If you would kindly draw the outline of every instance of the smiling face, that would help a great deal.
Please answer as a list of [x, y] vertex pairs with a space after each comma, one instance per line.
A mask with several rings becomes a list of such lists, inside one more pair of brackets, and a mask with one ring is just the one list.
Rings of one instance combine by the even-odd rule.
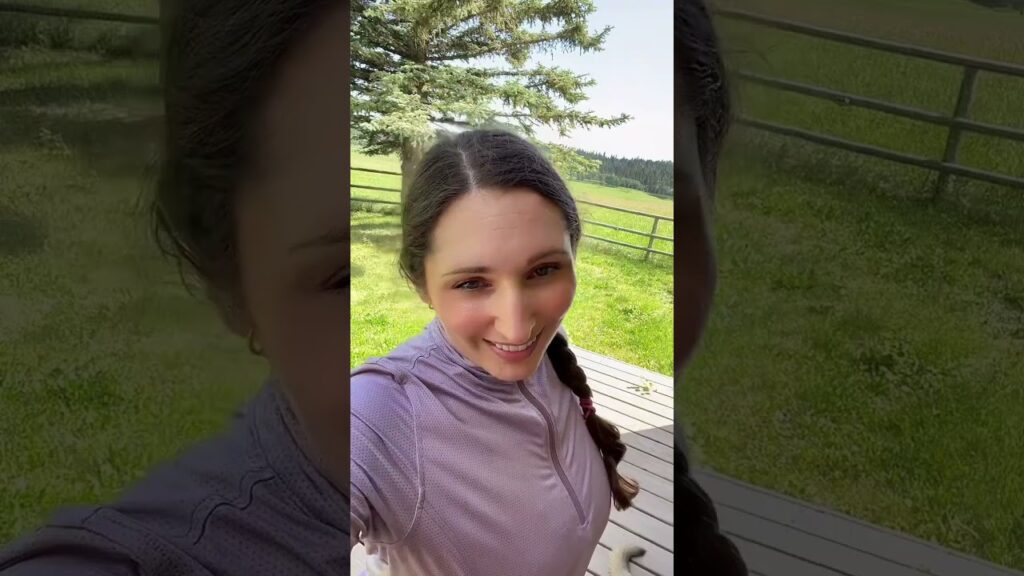
[[531, 190], [518, 188], [509, 190], [475, 190], [460, 196], [441, 215], [431, 235], [430, 248], [425, 260], [425, 281], [419, 292], [424, 301], [433, 306], [450, 342], [463, 356], [495, 377], [509, 382], [525, 379], [535, 372], [573, 301], [576, 283], [572, 245], [563, 215], [555, 204]]
[[348, 84], [339, 61], [346, 54], [347, 12], [343, 7], [324, 17], [283, 62], [261, 117], [262, 138], [257, 173], [250, 174], [237, 200], [238, 241], [243, 294], [253, 333], [289, 398], [315, 457], [341, 491], [348, 491], [348, 398], [349, 208], [344, 157], [348, 152]]

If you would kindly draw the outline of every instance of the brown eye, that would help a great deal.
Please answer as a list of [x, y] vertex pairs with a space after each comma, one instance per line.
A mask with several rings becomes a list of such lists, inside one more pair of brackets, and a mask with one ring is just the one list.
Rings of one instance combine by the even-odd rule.
[[549, 265], [544, 265], [535, 269], [533, 273], [535, 277], [545, 277], [550, 276], [560, 269], [560, 266], [556, 264], [547, 264]]
[[472, 279], [461, 283], [455, 286], [456, 290], [471, 291], [478, 290], [484, 287], [484, 283], [480, 280], [476, 279]]

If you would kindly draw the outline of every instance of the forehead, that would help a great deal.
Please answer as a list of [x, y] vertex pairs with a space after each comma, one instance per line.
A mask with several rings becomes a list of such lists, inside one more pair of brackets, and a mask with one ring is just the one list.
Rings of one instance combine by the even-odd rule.
[[344, 159], [348, 141], [348, 88], [343, 67], [346, 63], [346, 13], [342, 10], [331, 10], [300, 38], [280, 63], [262, 112], [259, 148], [261, 160], [271, 165], [275, 172], [287, 171], [296, 176], [308, 175], [312, 169], [314, 177], [331, 168], [337, 174], [345, 172], [339, 159]]
[[484, 264], [498, 266], [505, 263], [517, 265], [522, 258], [529, 258], [538, 250], [558, 248], [568, 245], [568, 230], [561, 210], [551, 201], [529, 189], [518, 188], [507, 190], [480, 189], [464, 194], [447, 207], [439, 219], [432, 233], [430, 256], [438, 261], [459, 263], [467, 265]]

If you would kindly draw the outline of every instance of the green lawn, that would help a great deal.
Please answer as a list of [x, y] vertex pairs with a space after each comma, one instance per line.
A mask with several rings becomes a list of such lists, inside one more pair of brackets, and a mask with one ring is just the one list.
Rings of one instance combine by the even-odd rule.
[[[820, 86], [948, 115], [955, 107], [963, 68], [761, 28], [725, 19], [720, 26], [732, 67]], [[1024, 64], [1024, 15], [987, 10], [963, 0], [859, 0], [828, 4], [809, 0], [725, 0], [722, 7], [734, 7], [851, 32], [973, 56]], [[749, 84], [741, 84], [738, 97], [740, 108], [750, 116], [926, 157], [941, 158], [947, 137], [945, 128], [795, 94], [788, 94]], [[1024, 126], [1019, 95], [1024, 89], [1024, 79], [981, 72], [978, 79], [971, 116], [974, 120], [1020, 128]], [[967, 134], [961, 144], [960, 163], [980, 168], [1024, 177], [1024, 144], [1003, 141], [986, 136]], [[929, 173], [899, 167], [905, 176], [920, 177]]]
[[[156, 27], [150, 24], [134, 24], [92, 20], [72, 19], [0, 11], [0, 46], [13, 47], [33, 46], [42, 48], [87, 50], [114, 56], [141, 55], [156, 56], [159, 46], [159, 38]], [[21, 3], [48, 8], [77, 9], [127, 15], [157, 16], [159, 12], [159, 0], [33, 0]]]
[[186, 446], [223, 428], [232, 411], [261, 385], [267, 369], [249, 355], [244, 343], [229, 335], [206, 302], [185, 292], [174, 267], [158, 255], [137, 202], [151, 192], [152, 181], [144, 174], [154, 156], [160, 106], [155, 61], [102, 61], [97, 55], [32, 49], [0, 50], [0, 408], [0, 455], [4, 480], [0, 484], [0, 544], [40, 523], [59, 505], [108, 501], [129, 483]]
[[[673, 295], [672, 258], [655, 254], [645, 263], [642, 252], [590, 239], [583, 239], [578, 260], [578, 292], [573, 308], [566, 320], [566, 327], [576, 345], [666, 374], [672, 374]], [[381, 355], [420, 331], [432, 318], [431, 312], [399, 276], [396, 261], [398, 246], [398, 219], [396, 215], [354, 211], [352, 223], [352, 363], [355, 367], [371, 357]], [[571, 182], [570, 187], [577, 198], [671, 217], [671, 202], [634, 190]], [[652, 219], [581, 205], [585, 217], [598, 221], [649, 232]], [[353, 184], [398, 188], [400, 177], [353, 171]], [[393, 158], [372, 158], [353, 151], [352, 166], [397, 171], [397, 160]], [[625, 233], [584, 225], [587, 233], [638, 245], [639, 237]], [[354, 197], [397, 200], [399, 194], [355, 189]], [[658, 235], [672, 235], [671, 222], [661, 221]], [[671, 252], [671, 243], [658, 240], [653, 247]]]
[[[720, 250], [721, 286], [704, 349], [690, 371], [681, 416], [690, 424], [704, 463], [725, 473], [1019, 569], [1024, 565], [1024, 334], [1024, 192], [962, 182], [938, 202], [930, 201], [933, 174], [738, 128], [722, 167], [716, 234]], [[746, 68], [945, 112], [951, 111], [959, 78], [954, 68], [914, 62], [724, 21], [721, 30], [730, 60]], [[1015, 14], [991, 12], [959, 0], [902, 1], [862, 0], [825, 4], [808, 0], [721, 0], [720, 4], [980, 56], [1024, 61], [1023, 19]], [[942, 154], [945, 134], [930, 127], [740, 85], [738, 104], [748, 115], [932, 157]], [[1020, 127], [1021, 81], [980, 76], [976, 117]], [[1020, 148], [972, 136], [961, 158], [968, 164], [1023, 175]]]

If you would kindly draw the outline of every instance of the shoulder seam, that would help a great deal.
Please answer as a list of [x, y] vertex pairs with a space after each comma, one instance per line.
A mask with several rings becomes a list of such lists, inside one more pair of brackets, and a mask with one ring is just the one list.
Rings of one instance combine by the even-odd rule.
[[[216, 494], [218, 502], [213, 495], [203, 500], [193, 511], [193, 518], [188, 531], [184, 536], [192, 533], [191, 544], [196, 545], [205, 535], [207, 525], [212, 517], [216, 514], [218, 510], [226, 506], [241, 511], [247, 510], [255, 501], [254, 492], [257, 485], [276, 479], [276, 474], [266, 469], [253, 469], [246, 472], [239, 481], [239, 493], [234, 500]], [[200, 507], [209, 507], [198, 521], [198, 526], [196, 517]]]

